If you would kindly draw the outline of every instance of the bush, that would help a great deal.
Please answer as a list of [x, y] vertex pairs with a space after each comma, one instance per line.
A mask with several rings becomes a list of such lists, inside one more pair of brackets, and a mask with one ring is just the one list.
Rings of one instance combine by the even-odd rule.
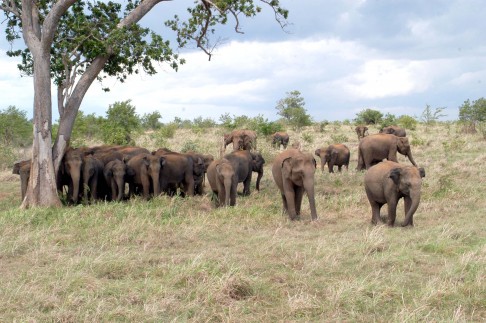
[[180, 151], [183, 153], [190, 151], [200, 151], [200, 149], [197, 143], [191, 140], [185, 142], [182, 147]]
[[313, 134], [306, 133], [302, 133], [302, 139], [306, 142], [310, 144], [312, 144], [314, 140], [313, 136], [311, 135]]
[[32, 132], [33, 126], [31, 122], [27, 120], [26, 116], [26, 112], [18, 109], [14, 106], [9, 106], [7, 109], [0, 111], [0, 140], [2, 144], [7, 146], [11, 145], [20, 146], [26, 146], [32, 144], [33, 137]]
[[416, 128], [418, 121], [413, 117], [406, 115], [401, 115], [397, 120], [397, 124], [402, 127], [406, 129], [412, 130], [416, 130]]
[[380, 123], [381, 127], [382, 128], [390, 126], [395, 125], [397, 124], [397, 120], [395, 115], [388, 113], [382, 118], [382, 119]]
[[374, 124], [381, 124], [383, 116], [384, 115], [380, 112], [376, 110], [370, 109], [366, 109], [356, 114], [356, 118], [354, 120], [355, 124], [359, 125], [363, 124], [367, 125]]
[[348, 141], [348, 137], [342, 134], [338, 135], [333, 134], [332, 136], [331, 134], [331, 139], [333, 144], [337, 143], [341, 143], [346, 142]]

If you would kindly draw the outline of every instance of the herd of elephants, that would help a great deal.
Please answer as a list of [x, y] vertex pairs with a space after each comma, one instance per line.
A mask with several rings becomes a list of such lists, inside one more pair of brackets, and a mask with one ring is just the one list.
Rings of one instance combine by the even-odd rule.
[[[234, 206], [236, 202], [238, 183], [244, 183], [243, 195], [249, 195], [252, 173], [257, 172], [256, 189], [259, 191], [265, 160], [257, 150], [257, 134], [250, 130], [235, 130], [223, 137], [224, 151], [228, 145], [233, 145], [233, 151], [216, 160], [212, 155], [193, 152], [180, 153], [163, 148], [151, 152], [143, 147], [107, 145], [91, 147], [70, 148], [66, 151], [56, 178], [58, 190], [61, 194], [67, 187], [66, 198], [69, 203], [76, 204], [82, 201], [86, 203], [96, 200], [111, 201], [120, 201], [135, 195], [141, 195], [146, 199], [160, 194], [188, 196], [204, 195], [205, 177], [214, 194], [216, 207], [223, 206]], [[357, 170], [366, 170], [364, 181], [365, 190], [372, 210], [372, 223], [376, 224], [381, 221], [380, 210], [385, 203], [388, 207], [388, 225], [394, 226], [398, 201], [404, 197], [405, 215], [403, 226], [413, 225], [413, 216], [420, 202], [422, 178], [426, 175], [423, 168], [418, 168], [413, 158], [405, 129], [395, 126], [385, 127], [379, 133], [369, 135], [367, 126], [356, 126], [356, 131], [359, 141]], [[314, 176], [317, 166], [316, 161], [311, 153], [305, 152], [298, 147], [288, 147], [289, 135], [284, 132], [276, 132], [273, 136], [272, 144], [279, 148], [283, 146], [284, 150], [277, 155], [272, 164], [272, 175], [281, 194], [284, 212], [293, 220], [299, 220], [304, 191], [308, 197], [312, 220], [317, 219], [314, 191]], [[340, 171], [343, 166], [348, 169], [351, 151], [343, 144], [333, 144], [326, 147], [317, 149], [314, 154], [320, 158], [322, 171], [326, 163], [331, 173], [336, 165]], [[30, 160], [15, 163], [12, 173], [20, 175], [22, 199], [25, 195], [30, 175]], [[408, 157], [413, 166], [404, 165], [397, 162], [397, 152]]]

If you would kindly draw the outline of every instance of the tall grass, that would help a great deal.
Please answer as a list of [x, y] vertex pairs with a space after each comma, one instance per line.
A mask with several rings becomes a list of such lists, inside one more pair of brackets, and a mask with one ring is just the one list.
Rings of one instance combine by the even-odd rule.
[[[412, 147], [415, 161], [426, 170], [421, 204], [415, 216], [415, 228], [392, 228], [370, 225], [371, 211], [364, 192], [363, 173], [357, 173], [357, 140], [351, 126], [329, 125], [323, 133], [310, 128], [298, 133], [290, 132], [292, 142], [298, 139], [308, 151], [333, 143], [331, 138], [347, 138], [346, 144], [351, 150], [350, 171], [333, 174], [315, 172], [319, 221], [310, 223], [310, 211], [305, 197], [302, 222], [290, 222], [281, 212], [281, 199], [271, 176], [271, 162], [278, 151], [270, 147], [270, 140], [259, 138], [258, 145], [267, 161], [260, 192], [253, 191], [249, 197], [237, 196], [237, 207], [214, 209], [210, 195], [183, 199], [163, 196], [149, 201], [134, 199], [124, 203], [100, 203], [95, 205], [19, 211], [20, 186], [18, 177], [5, 171], [0, 176], [0, 321], [63, 321], [67, 322], [94, 321], [194, 321], [268, 322], [279, 321], [409, 321], [486, 321], [486, 234], [483, 227], [486, 185], [486, 142], [478, 135], [460, 135], [454, 127], [436, 126], [425, 131], [419, 124], [408, 136], [420, 139], [424, 144]], [[203, 151], [218, 156], [222, 133], [217, 129], [209, 129], [205, 137], [187, 130], [178, 130], [175, 136], [167, 139], [168, 148], [179, 150], [190, 141]], [[312, 144], [299, 137], [301, 133], [313, 136]], [[399, 206], [398, 222], [403, 220], [403, 202]], [[400, 162], [409, 163], [405, 157], [399, 156]], [[150, 137], [143, 141], [150, 146]]]

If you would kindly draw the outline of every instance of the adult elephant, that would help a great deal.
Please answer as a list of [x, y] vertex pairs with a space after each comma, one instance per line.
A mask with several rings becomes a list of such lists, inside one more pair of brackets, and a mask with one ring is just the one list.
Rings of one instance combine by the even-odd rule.
[[374, 134], [361, 139], [358, 148], [358, 165], [357, 170], [369, 169], [372, 166], [380, 162], [384, 159], [391, 161], [397, 162], [397, 151], [401, 154], [407, 156], [411, 163], [415, 166], [417, 166], [412, 156], [410, 145], [408, 139], [405, 137], [399, 137], [389, 134]]
[[181, 188], [181, 195], [183, 196], [187, 195], [194, 196], [195, 185], [194, 172], [194, 162], [191, 156], [174, 152], [168, 152], [163, 149], [159, 149], [151, 153], [157, 156], [165, 157], [165, 164], [160, 173], [159, 179], [161, 191], [162, 191], [170, 195], [176, 194], [177, 188]]
[[391, 134], [395, 135], [399, 137], [406, 137], [406, 130], [403, 128], [393, 125], [391, 126], [385, 127], [380, 130], [380, 133]]
[[208, 166], [207, 173], [208, 181], [213, 192], [216, 196], [217, 194], [216, 207], [225, 206], [232, 206], [236, 205], [236, 201], [238, 178], [236, 173], [231, 163], [228, 159], [222, 158], [214, 161]]
[[338, 166], [338, 171], [341, 172], [343, 166], [345, 166], [347, 171], [348, 169], [350, 157], [350, 150], [346, 145], [342, 144], [333, 144], [325, 148], [318, 148], [315, 152], [316, 156], [320, 157], [321, 161], [321, 171], [324, 172], [324, 166], [326, 162], [330, 173], [334, 173], [333, 169], [335, 165]]
[[20, 175], [21, 187], [21, 194], [22, 202], [25, 197], [30, 176], [31, 163], [31, 159], [30, 159], [18, 162], [14, 164], [12, 172], [14, 174]]
[[234, 130], [229, 134], [225, 134], [223, 139], [224, 143], [224, 151], [228, 145], [232, 143], [234, 151], [239, 150], [248, 150], [257, 149], [257, 140], [256, 142], [257, 137], [256, 132], [251, 130]]
[[124, 197], [126, 177], [131, 176], [135, 175], [133, 171], [129, 171], [127, 166], [124, 160], [116, 159], [110, 161], [104, 165], [103, 173], [108, 189], [105, 193], [103, 197], [108, 200], [112, 200], [121, 201]]
[[279, 154], [275, 159], [272, 166], [272, 171], [273, 177], [281, 193], [284, 211], [288, 214], [291, 220], [300, 220], [301, 206], [304, 192], [306, 192], [309, 200], [312, 220], [316, 220], [317, 216], [314, 192], [314, 176], [316, 168], [316, 162], [314, 158], [310, 153], [302, 152], [296, 149], [289, 149]]
[[242, 182], [244, 186], [243, 191], [243, 195], [250, 195], [250, 189], [252, 173], [254, 167], [256, 168], [252, 154], [247, 150], [237, 150], [225, 155], [224, 158], [228, 160], [231, 164], [236, 174], [238, 180], [237, 183], [241, 183]]
[[83, 189], [83, 197], [84, 203], [88, 203], [91, 199], [91, 202], [98, 199], [98, 190], [104, 191], [103, 186], [105, 186], [105, 183], [103, 175], [103, 171], [104, 165], [102, 161], [91, 154], [83, 156], [82, 172], [83, 182], [82, 181]]
[[272, 136], [272, 146], [273, 146], [279, 150], [281, 145], [286, 149], [288, 145], [289, 141], [289, 135], [285, 132], [275, 132]]
[[64, 185], [68, 185], [68, 189], [67, 198], [69, 202], [76, 204], [79, 200], [82, 181], [81, 174], [82, 166], [83, 162], [83, 158], [86, 152], [86, 148], [77, 148], [75, 149], [70, 147], [66, 151], [63, 157], [59, 170], [58, 176], [56, 177], [57, 183], [58, 192], [62, 193]]
[[356, 132], [358, 136], [358, 140], [362, 139], [363, 138], [368, 135], [368, 127], [363, 125], [360, 125], [355, 128], [355, 132]]
[[395, 162], [389, 161], [385, 161], [371, 167], [367, 172], [364, 178], [364, 183], [367, 196], [372, 209], [372, 223], [376, 224], [381, 221], [380, 212], [381, 207], [386, 203], [388, 207], [388, 225], [393, 227], [396, 217], [396, 210], [398, 202], [401, 198], [404, 198], [405, 214], [405, 219], [402, 226], [413, 226], [413, 216], [417, 209], [420, 203], [422, 179], [425, 175], [424, 169], [411, 166], [405, 166]]
[[161, 171], [164, 167], [166, 161], [164, 157], [143, 153], [131, 157], [127, 162], [127, 166], [129, 169], [129, 176], [127, 180], [129, 184], [129, 192], [130, 196], [137, 192], [142, 188], [144, 198], [149, 199], [152, 190], [155, 197], [161, 193], [159, 177], [160, 178]]

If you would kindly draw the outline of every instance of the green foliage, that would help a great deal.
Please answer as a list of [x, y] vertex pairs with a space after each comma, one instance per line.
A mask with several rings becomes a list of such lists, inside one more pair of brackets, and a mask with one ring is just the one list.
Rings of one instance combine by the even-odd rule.
[[14, 145], [15, 146], [26, 146], [32, 143], [33, 134], [32, 136], [33, 128], [32, 124], [26, 117], [26, 112], [18, 109], [14, 106], [10, 106], [4, 110], [0, 110], [0, 143], [6, 146]]
[[397, 124], [402, 127], [406, 129], [415, 130], [418, 122], [414, 117], [406, 115], [401, 115], [397, 120]]
[[162, 127], [158, 130], [157, 134], [163, 138], [170, 139], [168, 138], [173, 138], [178, 127], [177, 124], [173, 123], [163, 124]]
[[438, 107], [433, 111], [431, 107], [427, 104], [420, 118], [420, 120], [424, 123], [426, 127], [426, 132], [428, 129], [428, 127], [434, 124], [442, 117], [446, 116], [447, 115], [440, 113], [446, 108], [442, 107]]
[[[459, 108], [459, 119], [464, 125], [464, 129], [468, 132], [476, 132], [476, 127], [479, 123], [486, 122], [486, 99], [482, 97], [471, 103], [469, 99], [464, 102]], [[484, 127], [481, 128], [484, 129]]]
[[323, 133], [325, 131], [325, 127], [330, 124], [330, 122], [326, 120], [319, 122], [316, 124], [316, 131], [321, 132], [319, 133]]
[[93, 113], [85, 116], [82, 111], [78, 111], [78, 112], [73, 128], [71, 138], [71, 146], [76, 147], [82, 146], [88, 144], [90, 140], [101, 139], [100, 135], [102, 135], [99, 130], [105, 128], [106, 120], [102, 117], [98, 117]]
[[383, 114], [379, 111], [371, 109], [366, 109], [356, 114], [356, 118], [354, 120], [355, 124], [359, 125], [363, 124], [367, 125], [374, 124], [381, 124], [382, 122]]
[[103, 141], [107, 144], [116, 144], [118, 145], [133, 144], [132, 133], [140, 128], [140, 120], [138, 116], [135, 112], [135, 106], [130, 104], [131, 100], [126, 100], [128, 101], [116, 102], [108, 107], [107, 113], [107, 117], [103, 127]]
[[195, 117], [192, 123], [193, 125], [193, 127], [202, 128], [211, 128], [215, 126], [216, 126], [216, 122], [213, 119], [209, 118], [204, 118], [200, 116], [196, 118]]
[[291, 126], [295, 129], [300, 130], [302, 127], [312, 125], [312, 120], [311, 116], [307, 114], [307, 110], [304, 108], [305, 104], [304, 100], [301, 96], [300, 92], [296, 90], [285, 93], [287, 94], [286, 98], [279, 100], [276, 107], [277, 113], [279, 115]]
[[333, 144], [337, 143], [341, 143], [346, 142], [348, 141], [348, 137], [346, 135], [342, 134], [333, 134], [332, 133], [331, 138]]
[[222, 126], [228, 131], [236, 129], [248, 129], [256, 131], [259, 134], [266, 135], [264, 136], [270, 135], [278, 131], [283, 131], [285, 126], [280, 122], [269, 121], [261, 115], [251, 118], [245, 115], [241, 116], [235, 116], [231, 117], [228, 112], [225, 114], [220, 116], [219, 120], [220, 120]]
[[160, 128], [162, 124], [159, 120], [163, 117], [162, 116], [159, 111], [153, 111], [155, 112], [148, 113], [143, 115], [141, 119], [141, 126], [146, 130], [150, 129], [152, 130], [156, 130]]
[[0, 170], [6, 169], [10, 169], [13, 165], [16, 160], [17, 162], [17, 156], [15, 152], [15, 148], [11, 145], [7, 145], [3, 143], [0, 142]]
[[308, 142], [306, 143], [312, 144], [314, 140], [314, 138], [312, 134], [308, 133], [302, 133], [302, 137], [303, 141]]
[[413, 146], [422, 146], [426, 144], [426, 141], [423, 139], [416, 136], [413, 136], [413, 137], [410, 143]]
[[200, 151], [200, 147], [198, 145], [195, 141], [189, 140], [184, 143], [180, 151], [183, 153], [190, 151]]
[[382, 128], [390, 126], [398, 124], [397, 123], [397, 119], [395, 115], [388, 113], [384, 115], [384, 116], [381, 120], [380, 124]]

